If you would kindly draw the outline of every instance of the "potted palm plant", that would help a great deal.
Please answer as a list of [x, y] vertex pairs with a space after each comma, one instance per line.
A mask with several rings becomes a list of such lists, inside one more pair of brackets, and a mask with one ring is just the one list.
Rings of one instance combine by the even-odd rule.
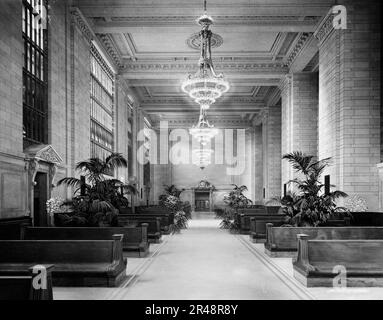
[[181, 201], [180, 196], [184, 189], [179, 189], [174, 185], [164, 185], [164, 189], [165, 193], [159, 196], [159, 201], [160, 205], [165, 207], [171, 211], [174, 215], [174, 224], [170, 226], [170, 230], [173, 234], [176, 233], [180, 233], [182, 229], [186, 229], [188, 225], [188, 221], [191, 217], [190, 211], [190, 204]]
[[[117, 225], [118, 206], [127, 206], [128, 201], [119, 190], [125, 186], [119, 179], [109, 178], [109, 174], [118, 168], [127, 168], [127, 161], [120, 153], [113, 153], [104, 160], [97, 158], [91, 158], [87, 160], [79, 162], [76, 166], [76, 170], [85, 175], [86, 181], [72, 177], [62, 178], [57, 185], [63, 185], [74, 188], [73, 197], [71, 203], [74, 211], [72, 215], [64, 214], [59, 216], [63, 225], [97, 226], [112, 225]], [[83, 190], [82, 194], [78, 193]]]
[[290, 192], [280, 200], [282, 209], [287, 218], [285, 223], [279, 227], [274, 227], [272, 223], [267, 223], [265, 250], [266, 253], [272, 256], [295, 256], [297, 248], [297, 234], [306, 234], [314, 237], [319, 235], [319, 231], [318, 227], [324, 226], [332, 216], [338, 218], [350, 215], [349, 211], [345, 208], [337, 206], [337, 200], [348, 195], [344, 192], [337, 190], [327, 193], [323, 192], [324, 186], [320, 178], [324, 171], [331, 164], [331, 158], [327, 158], [320, 160], [315, 160], [313, 156], [304, 154], [301, 152], [293, 152], [283, 156], [283, 159], [288, 161], [293, 167], [298, 174], [298, 178], [293, 179], [287, 183], [295, 185], [295, 192]]
[[221, 216], [217, 216], [222, 219], [220, 224], [220, 228], [224, 229], [228, 229], [232, 232], [237, 232], [239, 229], [238, 214], [238, 210], [245, 208], [252, 204], [252, 201], [245, 196], [244, 192], [248, 190], [245, 185], [240, 186], [233, 184], [234, 188], [230, 193], [224, 196], [224, 202], [228, 205], [229, 209], [224, 211], [220, 212]]
[[296, 151], [285, 155], [281, 158], [288, 161], [301, 178], [296, 178], [287, 182], [293, 185], [297, 191], [290, 193], [281, 199], [281, 204], [283, 212], [288, 216], [288, 225], [297, 226], [311, 226], [315, 227], [326, 223], [333, 216], [338, 216], [350, 215], [346, 208], [337, 206], [336, 201], [340, 198], [347, 197], [347, 193], [337, 190], [327, 193], [323, 193], [324, 185], [321, 181], [321, 176], [325, 169], [331, 164], [331, 158], [327, 158], [320, 160], [314, 160], [314, 156], [306, 155], [299, 151]]

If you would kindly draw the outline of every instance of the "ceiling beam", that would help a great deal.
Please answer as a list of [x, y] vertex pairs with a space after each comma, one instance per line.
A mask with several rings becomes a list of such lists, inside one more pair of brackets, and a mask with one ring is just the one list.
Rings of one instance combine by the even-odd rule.
[[[172, 72], [165, 70], [161, 72], [154, 70], [150, 72], [120, 72], [120, 76], [125, 79], [132, 80], [148, 80], [152, 81], [155, 80], [160, 81], [164, 80], [168, 81], [170, 80], [177, 81], [179, 86], [184, 78], [185, 79], [188, 73], [184, 71]], [[226, 78], [230, 81], [234, 79], [239, 80], [247, 79], [250, 83], [256, 84], [255, 80], [263, 79], [267, 81], [278, 79], [281, 79], [288, 71], [266, 71], [268, 70], [260, 71], [255, 71], [247, 72], [244, 70], [238, 70], [238, 72], [224, 72]]]
[[[87, 16], [94, 17], [99, 17], [103, 16], [107, 17], [148, 16], [153, 16], [153, 13], [160, 16], [168, 16], [179, 15], [184, 16], [186, 11], [192, 16], [199, 16], [203, 12], [201, 0], [154, 1], [150, 0], [138, 0], [140, 1], [124, 0], [114, 1], [107, 5], [105, 0], [77, 0], [77, 4], [84, 12]], [[269, 16], [273, 15], [294, 16], [312, 16], [325, 14], [329, 7], [335, 4], [333, 0], [276, 0], [260, 1], [221, 0], [217, 1], [210, 1], [208, 4], [208, 12], [212, 17], [227, 16], [232, 16], [233, 12], [237, 15], [264, 15]]]
[[[126, 81], [129, 86], [134, 87], [149, 87], [153, 86], [157, 87], [170, 86], [180, 86], [181, 82], [185, 77], [185, 76], [180, 79], [159, 79], [155, 80], [151, 79], [127, 79]], [[229, 80], [231, 86], [278, 86], [280, 82], [280, 78], [270, 79], [265, 78], [243, 79], [234, 79], [230, 78]]]
[[[254, 25], [248, 25], [244, 24], [240, 25], [224, 25], [226, 26], [215, 25], [213, 29], [214, 32], [219, 34], [240, 33], [276, 32], [314, 32], [317, 21], [312, 22], [310, 21], [305, 21], [293, 23], [288, 23], [281, 21], [276, 21], [273, 23], [261, 23]], [[172, 26], [166, 25], [149, 26], [131, 25], [129, 23], [119, 22], [111, 22], [99, 23], [99, 22], [92, 27], [96, 33], [134, 33], [132, 34], [143, 33], [151, 34], [156, 33], [171, 34], [173, 33], [190, 34], [198, 31], [198, 26], [181, 24]]]

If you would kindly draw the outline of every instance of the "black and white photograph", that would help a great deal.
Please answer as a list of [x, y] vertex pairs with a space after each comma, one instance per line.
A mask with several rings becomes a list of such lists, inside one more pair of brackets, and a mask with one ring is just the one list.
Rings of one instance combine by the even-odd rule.
[[239, 319], [250, 301], [285, 300], [383, 300], [383, 132], [381, 50], [381, 0], [0, 0], [0, 300], [123, 301], [146, 319], [194, 318], [221, 316], [227, 319]]

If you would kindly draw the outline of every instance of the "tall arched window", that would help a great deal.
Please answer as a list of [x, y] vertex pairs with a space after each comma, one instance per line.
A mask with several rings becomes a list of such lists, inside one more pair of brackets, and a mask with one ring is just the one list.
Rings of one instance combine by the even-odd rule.
[[114, 74], [107, 65], [100, 54], [98, 52], [96, 47], [92, 46], [91, 49], [91, 157], [96, 157], [104, 159], [113, 151], [114, 145], [114, 87], [115, 83]]
[[47, 143], [47, 131], [48, 95], [47, 91], [48, 81], [47, 77], [48, 41], [48, 29], [47, 0], [23, 0], [22, 21], [22, 33], [24, 44], [24, 57], [23, 78], [23, 126], [24, 148], [32, 144]]

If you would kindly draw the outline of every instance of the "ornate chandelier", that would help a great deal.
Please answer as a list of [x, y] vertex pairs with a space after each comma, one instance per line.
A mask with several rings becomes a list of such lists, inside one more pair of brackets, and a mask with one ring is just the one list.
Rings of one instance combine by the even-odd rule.
[[211, 47], [212, 31], [208, 29], [213, 23], [213, 19], [207, 15], [206, 6], [206, 0], [204, 2], [204, 14], [196, 20], [202, 28], [199, 34], [200, 38], [200, 49], [199, 70], [194, 74], [189, 74], [188, 78], [182, 83], [182, 90], [186, 93], [203, 109], [207, 109], [223, 94], [229, 90], [229, 83], [224, 78], [223, 74], [216, 74], [212, 60]]
[[193, 150], [194, 160], [193, 159], [194, 164], [198, 165], [200, 168], [202, 170], [211, 163], [211, 156], [213, 152], [213, 150], [209, 149], [204, 149], [203, 146], [201, 148]]
[[218, 129], [214, 128], [214, 126], [209, 124], [209, 123], [206, 116], [206, 108], [200, 108], [200, 114], [198, 123], [191, 128], [189, 129], [189, 133], [196, 139], [199, 141], [202, 146], [205, 146], [214, 136], [218, 134]]

